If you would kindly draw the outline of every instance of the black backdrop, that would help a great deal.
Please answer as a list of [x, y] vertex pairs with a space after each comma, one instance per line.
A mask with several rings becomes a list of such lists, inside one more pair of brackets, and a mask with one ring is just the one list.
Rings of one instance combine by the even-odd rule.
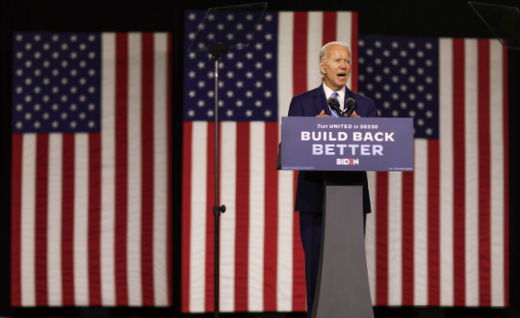
[[[181, 166], [181, 152], [174, 152], [173, 167], [174, 192], [173, 197], [173, 241], [174, 251], [173, 273], [174, 307], [168, 308], [35, 308], [18, 309], [10, 307], [10, 167], [11, 65], [11, 39], [13, 31], [165, 31], [173, 33], [173, 52], [182, 52], [184, 9], [204, 9], [215, 6], [246, 3], [238, 0], [218, 1], [203, 0], [186, 3], [173, 0], [152, 0], [135, 2], [118, 0], [67, 1], [63, 0], [1, 0], [0, 15], [0, 99], [1, 103], [0, 112], [0, 316], [35, 317], [211, 317], [211, 314], [189, 315], [180, 313], [180, 213], [176, 212], [180, 210]], [[287, 0], [269, 3], [268, 10], [347, 10], [359, 12], [359, 33], [399, 36], [493, 37], [469, 7], [466, 1], [452, 0], [423, 1], [419, 0], [314, 0]], [[518, 183], [516, 178], [518, 157], [514, 150], [519, 130], [515, 123], [520, 103], [519, 98], [520, 50], [510, 50], [509, 54], [510, 204], [510, 295], [511, 307], [506, 309], [430, 308], [399, 307], [395, 308], [374, 308], [377, 317], [520, 317], [519, 275], [516, 268], [520, 266], [518, 249], [520, 236], [516, 229], [520, 223], [520, 219], [515, 212], [519, 209], [516, 191]], [[182, 133], [182, 81], [178, 79], [183, 72], [182, 57], [177, 54], [173, 61], [173, 149], [181, 149]], [[306, 317], [301, 313], [279, 313], [245, 314], [221, 314], [225, 317]], [[520, 0], [499, 0], [492, 2], [520, 7]]]

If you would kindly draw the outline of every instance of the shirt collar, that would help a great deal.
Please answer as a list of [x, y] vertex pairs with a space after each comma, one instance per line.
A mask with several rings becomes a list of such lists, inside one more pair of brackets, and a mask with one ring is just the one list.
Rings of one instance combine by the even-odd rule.
[[[346, 89], [344, 85], [340, 90], [336, 91], [338, 93], [338, 97], [340, 105], [340, 106], [343, 110], [344, 101], [345, 99]], [[334, 92], [334, 90], [333, 90], [324, 83], [322, 85], [327, 101], [329, 99]]]

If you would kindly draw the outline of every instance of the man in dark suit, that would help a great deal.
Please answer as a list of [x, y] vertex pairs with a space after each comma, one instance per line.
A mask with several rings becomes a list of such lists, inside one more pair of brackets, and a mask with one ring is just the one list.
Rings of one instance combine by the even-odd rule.
[[[327, 102], [329, 98], [335, 98], [343, 110], [347, 99], [352, 98], [356, 101], [358, 106], [351, 117], [378, 117], [374, 101], [356, 93], [347, 88], [346, 84], [351, 72], [351, 56], [347, 44], [342, 42], [330, 42], [321, 47], [319, 65], [324, 82], [317, 88], [293, 97], [289, 109], [289, 116], [295, 116], [338, 117], [338, 114], [330, 109]], [[308, 171], [300, 171], [298, 177], [295, 210], [300, 212], [300, 222], [301, 238], [305, 256], [305, 263], [308, 316], [310, 317], [317, 279], [321, 245], [323, 194], [323, 179], [325, 173]], [[367, 182], [366, 171], [359, 172], [339, 172], [327, 173], [328, 182], [338, 182], [347, 181], [351, 184], [363, 184], [363, 209], [366, 214], [371, 211]], [[349, 202], [344, 202], [347, 210]]]

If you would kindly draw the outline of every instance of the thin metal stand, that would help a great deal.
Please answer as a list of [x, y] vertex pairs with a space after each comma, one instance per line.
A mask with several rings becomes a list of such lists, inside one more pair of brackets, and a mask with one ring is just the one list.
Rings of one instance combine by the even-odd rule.
[[[226, 211], [225, 205], [220, 205], [219, 200], [219, 190], [220, 186], [219, 177], [219, 154], [220, 150], [219, 143], [219, 96], [218, 92], [219, 88], [219, 77], [220, 57], [230, 49], [241, 49], [247, 47], [258, 24], [262, 17], [267, 6], [267, 2], [259, 2], [230, 6], [210, 8], [207, 11], [203, 20], [197, 27], [198, 31], [188, 48], [188, 52], [209, 51], [215, 67], [214, 77], [215, 81], [214, 92], [215, 156], [215, 200], [212, 212], [215, 218], [214, 227], [215, 234], [214, 247], [214, 317], [219, 317], [219, 295], [220, 291], [219, 287], [220, 259], [220, 215]], [[228, 32], [220, 27], [226, 23], [228, 17], [235, 15], [245, 17], [246, 13], [249, 18], [240, 32], [234, 32], [232, 40], [228, 38]]]
[[220, 268], [219, 270], [220, 240], [220, 215], [225, 212], [226, 208], [225, 205], [220, 205], [219, 198], [219, 149], [219, 138], [218, 97], [219, 67], [221, 54], [228, 52], [228, 45], [221, 43], [217, 43], [208, 48], [215, 65], [214, 79], [215, 79], [214, 95], [215, 99], [214, 111], [215, 135], [215, 203], [213, 208], [214, 218], [215, 216], [214, 225], [215, 236], [214, 245], [214, 317], [219, 318], [219, 276]]

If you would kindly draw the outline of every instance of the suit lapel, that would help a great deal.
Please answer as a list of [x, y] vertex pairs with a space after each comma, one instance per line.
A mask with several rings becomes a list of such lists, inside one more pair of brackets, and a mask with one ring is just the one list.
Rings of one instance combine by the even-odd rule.
[[319, 87], [314, 90], [313, 97], [313, 106], [314, 104], [317, 111], [316, 115], [320, 113], [323, 109], [324, 110], [326, 114], [331, 115], [331, 113], [327, 103], [327, 100], [323, 89], [321, 85]]
[[351, 91], [346, 87], [345, 89], [344, 104], [345, 106], [346, 104], [346, 100], [351, 97], [352, 97]]

